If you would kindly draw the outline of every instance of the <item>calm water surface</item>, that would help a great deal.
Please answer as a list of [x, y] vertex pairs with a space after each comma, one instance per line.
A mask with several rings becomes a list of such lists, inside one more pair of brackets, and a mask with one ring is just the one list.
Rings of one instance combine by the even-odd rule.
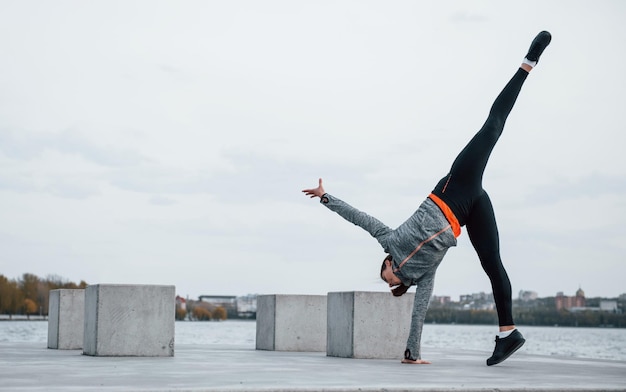
[[[604, 359], [626, 361], [626, 329], [586, 328], [546, 327], [537, 327], [519, 326], [527, 341], [522, 351], [527, 354], [567, 356], [568, 357]], [[175, 338], [177, 344], [230, 345], [254, 349], [256, 325], [255, 321], [225, 321], [221, 322], [176, 322]], [[429, 348], [446, 348], [482, 351], [490, 353], [493, 348], [496, 326], [439, 325], [428, 324], [424, 326], [422, 341], [423, 351], [427, 354]], [[0, 344], [7, 342], [32, 342], [47, 345], [47, 331], [48, 323], [44, 321], [0, 321]]]

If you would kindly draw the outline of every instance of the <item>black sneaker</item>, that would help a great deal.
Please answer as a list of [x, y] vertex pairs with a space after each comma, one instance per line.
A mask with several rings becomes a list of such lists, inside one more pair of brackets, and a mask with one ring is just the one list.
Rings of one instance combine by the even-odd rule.
[[489, 366], [495, 365], [504, 361], [505, 360], [522, 346], [525, 342], [525, 340], [520, 332], [516, 328], [508, 337], [500, 339], [497, 335], [495, 340], [496, 344], [494, 351], [492, 355], [486, 362], [488, 367]]
[[536, 36], [532, 42], [527, 55], [525, 56], [527, 60], [538, 62], [539, 58], [545, 49], [551, 41], [551, 34], [546, 31], [542, 31]]

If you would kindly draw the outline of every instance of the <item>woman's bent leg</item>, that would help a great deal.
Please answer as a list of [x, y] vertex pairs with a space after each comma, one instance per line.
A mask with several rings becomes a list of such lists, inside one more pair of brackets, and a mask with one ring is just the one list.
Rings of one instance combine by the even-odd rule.
[[510, 280], [501, 260], [499, 245], [499, 236], [494, 211], [489, 197], [484, 190], [479, 198], [475, 201], [474, 206], [466, 224], [468, 234], [471, 242], [479, 257], [482, 266], [490, 280], [497, 311], [499, 324], [501, 326], [510, 326], [514, 325], [512, 312], [512, 292]]

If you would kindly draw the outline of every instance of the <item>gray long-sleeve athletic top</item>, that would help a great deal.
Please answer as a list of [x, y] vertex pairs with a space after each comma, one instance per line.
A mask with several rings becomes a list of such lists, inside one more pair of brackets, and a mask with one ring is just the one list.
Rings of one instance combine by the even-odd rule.
[[327, 193], [322, 196], [320, 201], [327, 207], [341, 216], [348, 221], [366, 230], [379, 242], [385, 252], [391, 255], [394, 272], [406, 287], [416, 285], [416, 290], [410, 332], [407, 342], [407, 351], [405, 358], [420, 359], [420, 343], [423, 324], [433, 289], [436, 270], [448, 249], [457, 244], [456, 238], [450, 224], [441, 210], [431, 199], [427, 198], [407, 220], [394, 230], [390, 228], [377, 219], [351, 206], [338, 198]]

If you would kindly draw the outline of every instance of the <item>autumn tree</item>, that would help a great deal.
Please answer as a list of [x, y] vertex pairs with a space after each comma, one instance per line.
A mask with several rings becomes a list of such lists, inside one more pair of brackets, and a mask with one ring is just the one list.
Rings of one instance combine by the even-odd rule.
[[12, 294], [10, 304], [8, 309], [8, 313], [12, 315], [15, 314], [20, 314], [23, 308], [25, 297], [23, 292], [16, 281], [10, 281], [9, 284], [10, 290]]
[[[87, 283], [83, 280], [78, 284], [67, 281], [57, 276], [48, 276], [44, 281], [34, 274], [26, 273], [18, 280], [10, 280], [3, 275], [0, 275], [0, 313], [9, 315], [26, 313], [30, 315], [38, 313], [47, 314], [49, 305], [49, 294], [50, 290], [62, 288], [67, 289], [83, 289], [87, 287]], [[27, 298], [29, 301], [27, 306], [25, 301]]]
[[187, 314], [187, 312], [185, 309], [178, 307], [177, 306], [175, 313], [175, 320], [184, 320]]
[[36, 302], [38, 295], [38, 288], [40, 280], [36, 275], [28, 273], [24, 273], [19, 283], [20, 286], [25, 298], [30, 299]]
[[0, 314], [10, 313], [9, 311], [13, 294], [10, 282], [4, 275], [0, 275]]
[[221, 306], [217, 306], [213, 312], [213, 319], [216, 320], [226, 320], [227, 318], [227, 312], [225, 308]]
[[32, 299], [26, 298], [24, 301], [23, 306], [24, 304], [24, 310], [27, 316], [30, 318], [30, 315], [38, 313], [37, 312], [38, 307], [37, 304]]
[[210, 320], [212, 316], [211, 312], [207, 309], [203, 307], [199, 306], [196, 306], [193, 310], [192, 314], [196, 320], [202, 321], [206, 321]]

